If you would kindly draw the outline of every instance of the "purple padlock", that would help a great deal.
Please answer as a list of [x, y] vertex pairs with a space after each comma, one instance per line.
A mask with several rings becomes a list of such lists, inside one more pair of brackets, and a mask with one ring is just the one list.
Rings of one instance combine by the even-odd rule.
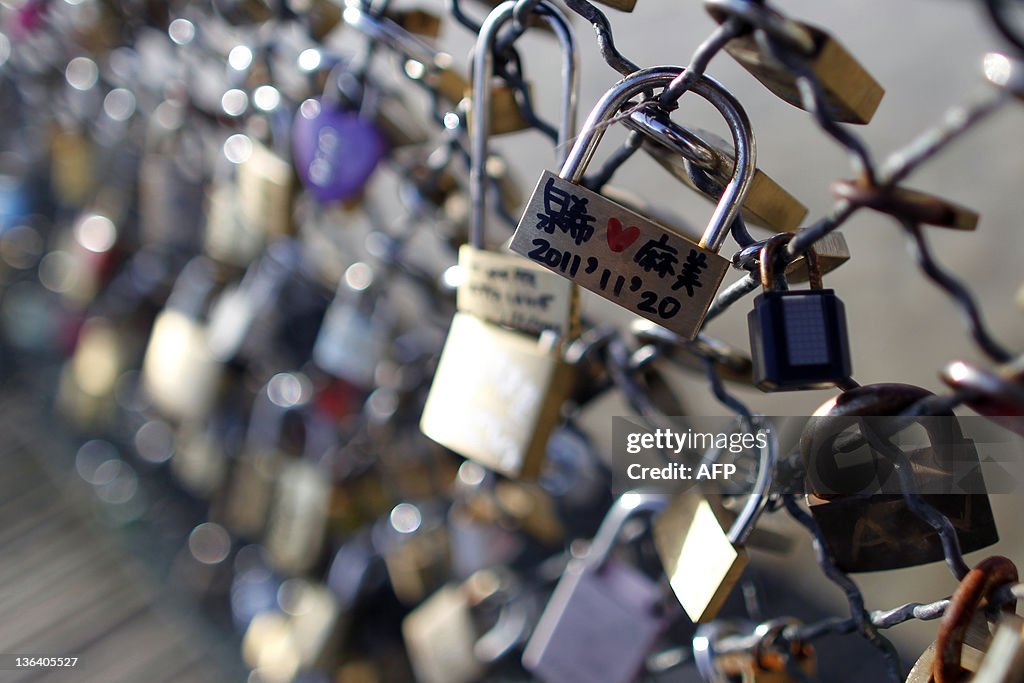
[[319, 203], [350, 199], [359, 195], [388, 149], [384, 138], [373, 122], [360, 117], [357, 112], [343, 110], [332, 104], [318, 99], [307, 99], [300, 106], [293, 124], [293, 156], [300, 180]]

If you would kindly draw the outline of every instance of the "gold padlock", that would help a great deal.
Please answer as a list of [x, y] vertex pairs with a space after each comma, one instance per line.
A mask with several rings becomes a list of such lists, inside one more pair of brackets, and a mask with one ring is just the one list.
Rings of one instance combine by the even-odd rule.
[[558, 346], [482, 321], [467, 313], [455, 313], [420, 423], [423, 433], [444, 446], [485, 466], [512, 477], [531, 479], [539, 475], [545, 456], [547, 440], [560, 418], [560, 406], [569, 395], [571, 368], [563, 359]]
[[719, 503], [690, 488], [675, 495], [663, 513], [655, 520], [654, 533], [656, 547], [674, 593], [691, 620], [696, 623], [705, 623], [715, 618], [749, 561], [744, 544], [756, 528], [756, 524], [764, 508], [774, 476], [778, 445], [773, 429], [765, 430], [765, 445], [760, 449], [758, 482], [739, 514], [731, 517]]
[[[503, 82], [496, 80], [492, 83], [490, 90], [491, 105], [490, 110], [490, 134], [498, 135], [516, 132], [528, 129], [532, 126], [523, 116], [521, 108], [516, 98], [516, 90]], [[474, 99], [472, 90], [468, 88], [464, 94], [469, 103], [468, 115], [469, 119], [469, 126], [473, 126]], [[529, 83], [526, 90], [530, 90]]]
[[[471, 152], [471, 210], [470, 243], [459, 251], [464, 278], [459, 295], [460, 312], [455, 314], [421, 420], [423, 433], [452, 450], [508, 476], [532, 479], [539, 475], [546, 452], [547, 440], [560, 417], [560, 406], [568, 396], [570, 366], [563, 360], [561, 340], [577, 331], [578, 323], [575, 288], [568, 282], [518, 256], [484, 251], [488, 125], [474, 125]], [[489, 87], [493, 60], [493, 43], [499, 29], [513, 17], [514, 5], [508, 4], [490, 14], [480, 32], [475, 49], [474, 91], [483, 123], [489, 121]], [[563, 15], [545, 2], [536, 9], [556, 30], [563, 42], [563, 57], [570, 74], [575, 74], [571, 34]], [[571, 136], [572, 108], [575, 92], [570, 88], [563, 101], [563, 140]], [[498, 297], [497, 304], [488, 302], [492, 294]]]
[[[711, 132], [696, 128], [684, 129], [666, 118], [657, 117], [645, 112], [635, 112], [623, 123], [644, 135], [643, 149], [673, 176], [691, 188], [716, 202], [734, 171], [734, 152], [728, 142]], [[749, 191], [744, 199], [742, 215], [746, 222], [775, 231], [795, 232], [809, 210], [805, 206], [757, 167]], [[707, 160], [693, 161], [680, 152], [681, 143], [698, 147]]]
[[94, 148], [88, 137], [80, 130], [60, 127], [55, 127], [50, 136], [51, 176], [51, 183], [58, 199], [62, 204], [70, 206], [80, 206], [84, 204], [95, 188], [96, 175], [93, 171], [94, 161]]
[[293, 166], [279, 155], [258, 141], [251, 140], [251, 154], [239, 164], [237, 175], [237, 198], [242, 217], [251, 231], [265, 237], [294, 234], [292, 211], [297, 187]]
[[[872, 76], [844, 47], [824, 30], [802, 22], [791, 20], [759, 4], [740, 0], [706, 0], [705, 5], [709, 13], [722, 24], [732, 16], [747, 18], [760, 30], [763, 25], [774, 36], [800, 46], [802, 58], [824, 89], [828, 104], [827, 113], [837, 121], [864, 125], [870, 121], [884, 96], [884, 90]], [[803, 108], [796, 75], [763, 49], [754, 34], [752, 32], [733, 38], [724, 48], [735, 60], [778, 97], [792, 105]]]

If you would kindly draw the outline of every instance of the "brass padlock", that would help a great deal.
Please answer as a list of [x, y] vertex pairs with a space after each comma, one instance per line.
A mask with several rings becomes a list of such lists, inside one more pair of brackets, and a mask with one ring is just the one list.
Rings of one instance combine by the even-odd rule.
[[778, 445], [773, 431], [768, 428], [764, 448], [760, 448], [757, 485], [749, 496], [742, 511], [730, 523], [720, 502], [712, 500], [691, 488], [674, 495], [664, 512], [655, 520], [654, 535], [659, 556], [675, 595], [691, 620], [696, 623], [705, 623], [715, 618], [749, 561], [744, 545], [756, 526], [757, 522], [767, 503], [776, 465]]
[[242, 640], [241, 651], [243, 659], [247, 665], [259, 671], [260, 680], [270, 683], [288, 683], [294, 680], [299, 672], [328, 668], [336, 663], [342, 611], [336, 598], [326, 586], [303, 579], [291, 579], [277, 592], [282, 611], [270, 610], [257, 614], [248, 625]]
[[[846, 453], [839, 440], [858, 426], [858, 418], [870, 419], [872, 427], [890, 429], [885, 416], [897, 415], [931, 393], [926, 390], [905, 384], [881, 384], [856, 387], [821, 405], [806, 426], [800, 446], [808, 477], [807, 503], [820, 528], [834, 565], [846, 572], [877, 571], [923, 564], [944, 559], [942, 545], [937, 531], [913, 513], [901, 493], [893, 464], [870, 451], [871, 459], [866, 463], [854, 452]], [[948, 414], [918, 419], [932, 445], [912, 451], [908, 457], [921, 498], [951, 520], [964, 552], [980, 549], [999, 541], [987, 493], [979, 492], [985, 488], [973, 442], [964, 438], [954, 415]], [[969, 494], [954, 489], [955, 479], [966, 481], [969, 474]]]
[[676, 67], [655, 67], [636, 72], [616, 84], [596, 105], [558, 175], [544, 172], [512, 239], [511, 249], [640, 316], [664, 326], [689, 340], [695, 336], [731, 263], [718, 254], [752, 182], [755, 169], [753, 135], [743, 108], [723, 87], [705, 76], [690, 89], [713, 104], [730, 124], [738, 156], [732, 180], [725, 189], [700, 242], [695, 244], [677, 232], [663, 227], [577, 184], [608, 125], [631, 98], [654, 88], [666, 86], [683, 71]]
[[523, 609], [513, 601], [503, 605], [491, 630], [479, 636], [472, 609], [507, 596], [509, 579], [496, 570], [484, 570], [478, 572], [461, 584], [449, 584], [439, 590], [409, 614], [402, 622], [402, 635], [418, 683], [472, 683], [482, 678], [489, 664], [503, 656], [516, 645], [521, 638], [527, 619]]
[[230, 479], [223, 496], [214, 503], [215, 516], [233, 533], [245, 539], [263, 539], [275, 502], [275, 487], [282, 469], [287, 463], [297, 461], [300, 453], [285, 443], [287, 417], [307, 409], [310, 398], [308, 379], [292, 373], [278, 373], [263, 386], [253, 402], [244, 444], [232, 467]]
[[971, 683], [1012, 683], [1024, 680], [1024, 619], [1014, 614], [1007, 614], [1002, 617], [992, 638], [991, 643], [975, 673]]
[[[978, 628], [988, 636], [982, 609], [987, 601], [1001, 588], [1018, 581], [1018, 573], [1014, 564], [1005, 557], [993, 556], [980, 562], [966, 574], [953, 594], [942, 618], [936, 640], [918, 659], [907, 678], [905, 683], [963, 683], [967, 680], [980, 680], [968, 675], [979, 670], [987, 656], [985, 652], [992, 644], [987, 636], [970, 644], [971, 628], [976, 622], [980, 622]], [[1015, 612], [1015, 601], [1003, 606], [1004, 616], [1013, 616]]]
[[96, 187], [97, 175], [94, 171], [95, 161], [95, 148], [83, 130], [55, 126], [52, 130], [50, 138], [50, 181], [57, 199], [62, 205], [74, 207], [82, 206], [92, 194]]
[[204, 257], [196, 257], [185, 266], [178, 278], [163, 310], [157, 315], [152, 328], [142, 365], [142, 385], [159, 413], [176, 420], [204, 417], [212, 409], [219, 387], [222, 369], [207, 345], [206, 316], [212, 295], [218, 287], [216, 266]]
[[491, 324], [465, 313], [455, 313], [419, 425], [425, 435], [452, 450], [485, 466], [512, 477], [531, 479], [539, 475], [543, 463], [548, 437], [560, 419], [560, 407], [570, 391], [571, 368], [563, 359], [558, 345]]
[[[549, 341], [550, 335], [559, 340], [576, 332], [578, 325], [575, 288], [568, 282], [517, 256], [484, 252], [485, 191], [488, 130], [485, 125], [475, 127], [472, 141], [470, 245], [460, 250], [460, 265], [466, 266], [459, 296], [460, 311], [455, 314], [421, 420], [421, 430], [429, 437], [455, 451], [503, 474], [530, 479], [538, 475], [543, 462], [547, 439], [559, 419], [561, 403], [568, 397], [570, 366], [562, 359], [561, 344]], [[514, 5], [508, 4], [491, 13], [480, 32], [475, 52], [474, 88], [484, 121], [488, 120], [487, 88], [490, 78], [493, 42], [499, 28], [513, 17]], [[574, 74], [574, 49], [567, 23], [561, 13], [544, 2], [535, 8], [555, 29], [563, 41], [563, 57], [570, 74]], [[571, 137], [573, 90], [568, 91], [564, 101], [562, 138]], [[498, 297], [497, 306], [489, 297], [494, 292]], [[575, 76], [570, 77], [570, 87], [575, 87]], [[540, 340], [532, 335], [544, 331]]]
[[[825, 31], [817, 27], [789, 19], [762, 5], [744, 0], [705, 0], [705, 5], [711, 15], [722, 24], [733, 15], [744, 18], [756, 27], [755, 31], [767, 30], [772, 38], [788, 43], [799, 51], [799, 59], [804, 60], [825, 91], [828, 106], [826, 113], [837, 121], [860, 124], [866, 124], [871, 120], [884, 94], [884, 90], [865, 68], [837, 41]], [[763, 49], [753, 31], [733, 38], [724, 49], [742, 66], [777, 96], [795, 106], [803, 108], [796, 75]], [[789, 45], [781, 49], [791, 49]]]
[[405, 604], [416, 605], [442, 586], [450, 573], [449, 540], [444, 518], [435, 507], [402, 502], [393, 507], [390, 513], [376, 522], [373, 531], [374, 545], [383, 557], [389, 580], [396, 597]]
[[106, 317], [92, 316], [84, 322], [79, 333], [74, 353], [62, 369], [56, 401], [61, 413], [83, 428], [102, 429], [114, 425], [117, 415], [117, 406], [115, 394], [118, 380], [128, 367], [128, 359], [134, 356], [133, 342], [135, 337], [126, 326]]
[[[531, 128], [530, 122], [523, 116], [522, 109], [518, 101], [516, 89], [498, 79], [493, 79], [490, 88], [490, 134], [499, 135], [521, 131]], [[470, 127], [474, 127], [474, 104], [475, 100], [472, 89], [466, 89], [465, 98], [468, 102], [468, 109], [467, 113]], [[527, 83], [527, 90], [530, 91], [530, 87]]]
[[250, 230], [266, 238], [294, 233], [292, 210], [297, 188], [293, 166], [280, 155], [258, 141], [248, 138], [251, 151], [239, 164], [237, 172], [237, 199], [242, 218], [248, 225]]
[[203, 242], [203, 250], [206, 255], [218, 262], [237, 267], [245, 267], [257, 257], [266, 239], [266, 235], [260, 232], [260, 226], [252, 224], [244, 219], [239, 199], [240, 195], [237, 185], [225, 178], [211, 182], [206, 194], [205, 218]]
[[[623, 120], [624, 125], [644, 135], [643, 149], [673, 176], [692, 189], [714, 201], [718, 200], [734, 171], [734, 152], [728, 142], [711, 132], [695, 128], [683, 128], [666, 117], [657, 116], [639, 110]], [[808, 212], [808, 208], [757, 167], [749, 191], [743, 201], [742, 217], [749, 223], [775, 231], [795, 231]], [[691, 159], [687, 152], [690, 147], [697, 147], [706, 158]]]

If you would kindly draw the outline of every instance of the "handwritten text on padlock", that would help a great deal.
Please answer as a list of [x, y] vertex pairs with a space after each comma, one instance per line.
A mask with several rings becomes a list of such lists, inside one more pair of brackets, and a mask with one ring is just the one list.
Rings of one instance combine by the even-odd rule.
[[659, 225], [595, 193], [562, 179], [550, 172], [545, 172], [532, 196], [511, 243], [512, 250], [637, 314], [688, 338], [695, 336], [729, 266], [728, 260], [691, 242], [676, 232]]

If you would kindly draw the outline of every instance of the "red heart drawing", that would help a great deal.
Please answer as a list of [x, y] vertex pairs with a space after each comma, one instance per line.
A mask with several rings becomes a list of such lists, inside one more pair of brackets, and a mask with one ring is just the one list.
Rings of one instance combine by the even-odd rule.
[[624, 229], [622, 222], [613, 217], [608, 220], [606, 237], [609, 247], [616, 252], [622, 252], [635, 242], [640, 235], [640, 229], [636, 226], [632, 226]]

